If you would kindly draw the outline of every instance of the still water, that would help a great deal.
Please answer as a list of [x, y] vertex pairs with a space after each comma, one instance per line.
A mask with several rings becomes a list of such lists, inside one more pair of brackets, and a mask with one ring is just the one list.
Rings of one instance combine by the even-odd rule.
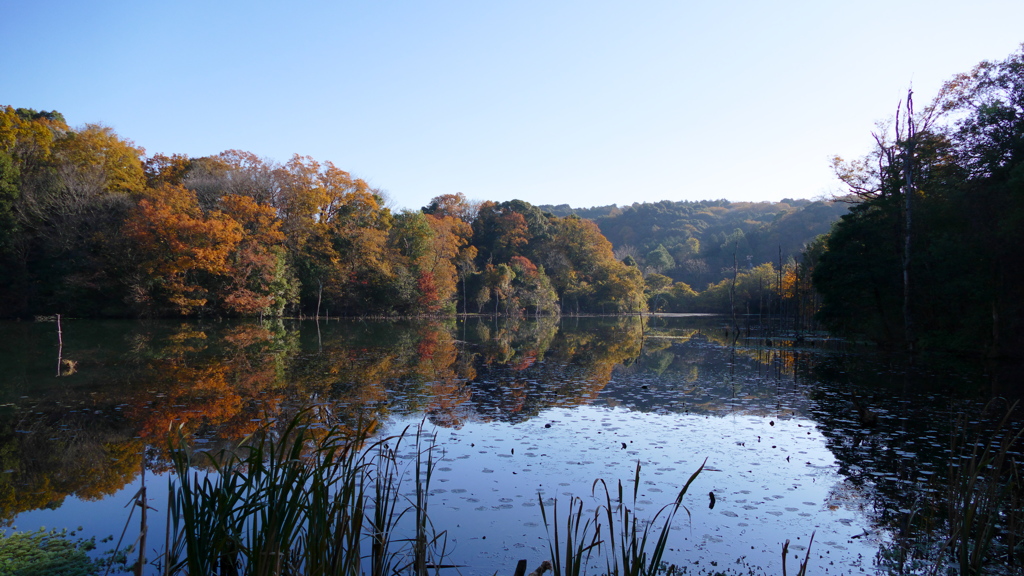
[[266, 422], [288, 420], [299, 407], [315, 404], [331, 425], [372, 427], [378, 437], [420, 427], [435, 438], [437, 466], [431, 483], [430, 518], [446, 534], [451, 574], [511, 573], [520, 558], [534, 566], [550, 554], [540, 506], [566, 505], [572, 496], [591, 498], [597, 479], [612, 490], [621, 482], [631, 492], [639, 464], [638, 514], [650, 517], [672, 500], [693, 472], [705, 466], [690, 488], [672, 532], [667, 561], [693, 570], [782, 573], [782, 544], [789, 539], [789, 566], [794, 573], [811, 537], [809, 574], [859, 574], [889, 567], [893, 537], [904, 519], [938, 496], [934, 482], [945, 470], [951, 426], [962, 416], [973, 418], [992, 391], [985, 377], [946, 370], [909, 372], [877, 353], [813, 335], [787, 340], [766, 328], [730, 333], [720, 317], [662, 317], [654, 318], [471, 319], [464, 322], [135, 322], [63, 321], [59, 338], [56, 322], [0, 323], [0, 516], [9, 528], [69, 528], [84, 536], [121, 536], [132, 498], [144, 481], [150, 488], [152, 530], [162, 526], [169, 466], [166, 449], [168, 430], [179, 426], [210, 450], [234, 445]]

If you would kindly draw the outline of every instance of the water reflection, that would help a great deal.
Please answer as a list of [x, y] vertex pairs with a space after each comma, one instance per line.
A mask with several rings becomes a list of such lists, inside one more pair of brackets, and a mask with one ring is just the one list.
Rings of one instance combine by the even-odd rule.
[[[781, 538], [804, 538], [818, 530], [820, 574], [870, 566], [876, 549], [928, 493], [929, 482], [946, 460], [952, 415], [976, 410], [978, 398], [931, 386], [949, 376], [908, 372], [872, 355], [856, 353], [825, 339], [786, 340], [777, 336], [730, 332], [717, 318], [640, 319], [635, 317], [395, 322], [333, 321], [328, 322], [208, 323], [64, 322], [62, 356], [74, 362], [75, 373], [55, 378], [56, 332], [53, 323], [6, 323], [0, 336], [0, 516], [6, 523], [26, 521], [28, 511], [99, 500], [137, 482], [142, 470], [167, 471], [167, 433], [178, 427], [209, 448], [234, 445], [265, 422], [288, 421], [301, 406], [315, 405], [314, 417], [333, 427], [388, 430], [424, 419], [438, 428], [448, 451], [440, 480], [437, 524], [465, 529], [467, 510], [479, 511], [461, 537], [462, 550], [484, 565], [503, 569], [527, 552], [543, 555], [535, 494], [585, 494], [595, 478], [629, 478], [637, 460], [650, 472], [650, 505], [708, 456], [711, 469], [702, 479], [702, 494], [715, 493], [719, 505], [703, 512], [690, 528], [680, 527], [679, 558], [725, 558], [767, 568], [777, 562]], [[504, 549], [471, 535], [486, 525], [496, 532], [511, 526]]]

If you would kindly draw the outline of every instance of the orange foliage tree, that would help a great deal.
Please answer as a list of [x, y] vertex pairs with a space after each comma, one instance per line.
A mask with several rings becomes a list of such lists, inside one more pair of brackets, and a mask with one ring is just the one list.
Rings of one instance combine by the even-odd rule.
[[229, 195], [220, 199], [224, 214], [240, 225], [244, 235], [228, 256], [227, 281], [222, 295], [223, 308], [236, 314], [250, 315], [266, 311], [275, 315], [281, 315], [285, 305], [294, 298], [295, 287], [286, 264], [285, 237], [275, 211], [271, 206], [258, 204], [249, 196]]
[[124, 224], [124, 235], [135, 247], [134, 273], [130, 279], [133, 298], [137, 304], [154, 311], [170, 311], [186, 315], [198, 310], [210, 300], [211, 277], [226, 275], [230, 272], [229, 258], [244, 237], [244, 230], [240, 224], [222, 212], [203, 213], [193, 192], [182, 187], [164, 184], [141, 199]]
[[[440, 299], [445, 302], [452, 302], [456, 293], [458, 276], [457, 264], [465, 251], [470, 248], [469, 243], [472, 236], [472, 228], [465, 221], [455, 217], [427, 215], [426, 220], [434, 233], [428, 258], [422, 266], [433, 275]], [[475, 247], [473, 251], [475, 256]]]
[[384, 205], [382, 195], [366, 183], [328, 162], [322, 164], [310, 158], [296, 155], [281, 170], [282, 188], [279, 208], [288, 245], [296, 264], [296, 272], [302, 282], [303, 302], [315, 302], [318, 316], [323, 304], [331, 304], [337, 307], [364, 306], [373, 286], [384, 282], [392, 276], [390, 263], [386, 257], [387, 232], [391, 224], [391, 213]]

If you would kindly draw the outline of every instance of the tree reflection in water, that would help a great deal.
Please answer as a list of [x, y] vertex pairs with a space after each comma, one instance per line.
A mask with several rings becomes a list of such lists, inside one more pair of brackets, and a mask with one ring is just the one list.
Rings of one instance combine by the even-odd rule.
[[883, 357], [806, 334], [802, 339], [759, 336], [756, 330], [732, 331], [716, 318], [540, 318], [397, 321], [128, 323], [72, 321], [65, 324], [62, 354], [78, 363], [75, 374], [54, 379], [52, 324], [6, 324], [0, 339], [0, 364], [13, 367], [0, 375], [3, 406], [0, 415], [0, 516], [8, 523], [27, 510], [60, 507], [66, 498], [101, 499], [136, 479], [144, 462], [151, 471], [168, 471], [167, 433], [177, 425], [205, 448], [233, 447], [264, 422], [288, 422], [301, 407], [313, 405], [312, 416], [323, 424], [352, 430], [384, 428], [388, 422], [418, 418], [449, 431], [488, 424], [521, 425], [551, 411], [589, 405], [646, 414], [758, 417], [774, 423], [812, 421], [833, 455], [842, 481], [833, 486], [822, 510], [857, 509], [870, 516], [870, 530], [896, 534], [906, 523], [908, 510], [918, 510], [945, 465], [953, 416], [977, 412], [980, 381], [952, 380], [948, 371], [910, 372]]

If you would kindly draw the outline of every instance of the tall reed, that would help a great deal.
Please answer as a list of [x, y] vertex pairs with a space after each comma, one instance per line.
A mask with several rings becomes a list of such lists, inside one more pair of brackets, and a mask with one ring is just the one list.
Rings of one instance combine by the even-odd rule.
[[682, 502], [691, 485], [705, 467], [706, 459], [681, 488], [673, 502], [662, 507], [649, 519], [640, 519], [635, 513], [640, 484], [641, 468], [639, 461], [635, 468], [631, 500], [627, 500], [625, 487], [620, 479], [614, 496], [604, 480], [597, 479], [592, 486], [593, 495], [598, 497], [598, 485], [603, 490], [604, 502], [598, 505], [592, 518], [584, 515], [584, 502], [576, 496], [571, 499], [563, 531], [558, 519], [557, 501], [553, 502], [553, 521], [549, 524], [543, 498], [540, 502], [543, 521], [549, 534], [549, 544], [555, 576], [577, 576], [585, 573], [592, 557], [596, 552], [605, 558], [605, 573], [609, 576], [651, 576], [664, 570], [663, 559], [667, 548], [672, 524], [680, 509], [689, 512]]
[[[430, 485], [437, 457], [436, 439], [419, 428], [370, 442], [366, 434], [348, 434], [336, 428], [315, 427], [303, 412], [278, 430], [266, 426], [237, 448], [213, 453], [192, 450], [181, 433], [175, 437], [170, 450], [177, 479], [169, 484], [167, 541], [158, 561], [164, 575], [223, 576], [363, 576], [388, 576], [404, 573], [420, 576], [458, 566], [443, 563], [446, 556], [446, 532], [437, 530], [429, 518]], [[555, 576], [581, 576], [595, 563], [602, 563], [601, 572], [610, 576], [649, 576], [678, 570], [664, 563], [672, 526], [681, 510], [690, 515], [682, 500], [705, 466], [693, 471], [672, 502], [660, 508], [651, 519], [637, 517], [642, 465], [636, 464], [631, 491], [620, 481], [614, 491], [602, 480], [594, 481], [591, 495], [598, 502], [591, 514], [580, 497], [571, 497], [566, 515], [561, 518], [557, 500], [550, 509], [540, 495], [541, 514], [549, 536], [549, 553]], [[413, 436], [415, 457], [411, 472], [402, 464], [406, 451], [402, 445]], [[411, 476], [413, 487], [407, 492], [402, 485]]]
[[578, 497], [571, 497], [569, 505], [569, 510], [565, 520], [564, 532], [560, 530], [557, 499], [552, 502], [552, 521], [549, 525], [545, 503], [540, 493], [538, 497], [544, 524], [548, 534], [548, 542], [554, 576], [578, 576], [585, 573], [593, 551], [601, 544], [600, 533], [599, 511], [595, 511], [593, 518], [584, 517], [584, 502]]
[[[302, 413], [278, 432], [266, 427], [237, 449], [214, 454], [190, 451], [182, 435], [177, 436], [171, 451], [177, 481], [171, 483], [168, 498], [168, 539], [161, 563], [164, 574], [274, 576], [296, 573], [311, 576], [364, 574], [363, 559], [369, 558], [370, 575], [380, 576], [410, 569], [417, 575], [426, 574], [429, 566], [437, 566], [443, 554], [443, 534], [436, 534], [426, 514], [432, 465], [433, 439], [422, 445], [422, 429], [416, 430], [415, 499], [404, 498], [400, 491], [406, 471], [400, 469], [397, 449], [408, 431], [367, 444], [365, 433], [352, 437], [336, 429], [315, 429]], [[199, 473], [193, 467], [204, 464], [212, 471]], [[414, 525], [402, 519], [411, 512]], [[394, 537], [405, 532], [408, 538]]]
[[[1024, 510], [1020, 505], [1024, 496], [1018, 450], [1024, 431], [1024, 427], [1013, 433], [1010, 429], [1011, 416], [1018, 403], [1014, 403], [1002, 418], [992, 434], [978, 432], [970, 434], [962, 421], [951, 435], [951, 459], [948, 466], [946, 493], [946, 506], [948, 535], [943, 547], [953, 558], [961, 575], [981, 574], [985, 566], [994, 563], [1003, 563], [1009, 568], [1020, 569], [1021, 552], [1017, 548], [1022, 536], [1021, 529], [1024, 524]], [[1002, 539], [1001, 547], [1005, 555], [1002, 559], [997, 558], [997, 537]], [[940, 567], [938, 562], [933, 569], [933, 574]]]

